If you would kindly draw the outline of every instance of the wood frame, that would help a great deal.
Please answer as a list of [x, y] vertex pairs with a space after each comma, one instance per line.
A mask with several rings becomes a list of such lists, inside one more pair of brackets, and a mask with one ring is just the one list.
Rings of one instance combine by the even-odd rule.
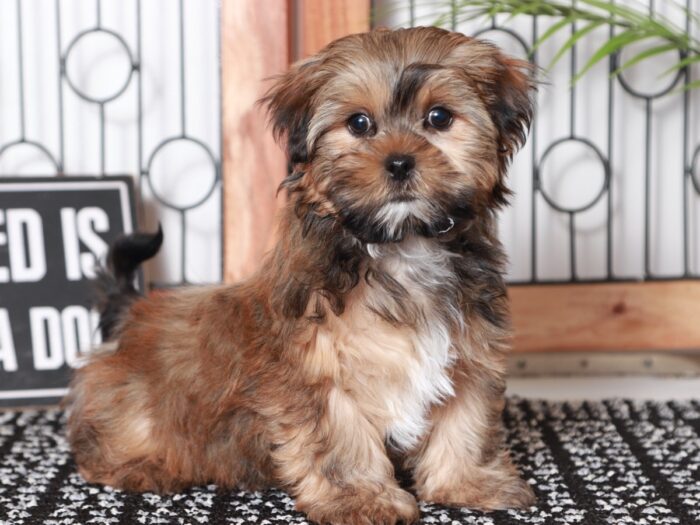
[[302, 58], [314, 54], [331, 41], [348, 34], [368, 31], [370, 27], [370, 19], [371, 5], [370, 0], [296, 0], [296, 21], [295, 25], [297, 58]]
[[655, 350], [700, 351], [700, 281], [652, 281], [648, 282], [548, 285], [522, 285], [509, 287], [515, 334], [514, 347], [517, 352], [588, 351], [624, 351]]
[[[266, 83], [261, 80], [284, 71], [292, 60], [313, 54], [330, 41], [346, 34], [368, 30], [370, 25], [370, 0], [224, 0], [222, 4], [222, 55], [224, 230], [224, 281], [233, 283], [250, 274], [259, 264], [264, 253], [274, 242], [275, 215], [284, 200], [276, 195], [276, 188], [286, 172], [286, 157], [273, 140], [262, 110], [254, 104], [265, 93]], [[519, 352], [539, 351], [646, 350], [700, 350], [700, 282], [673, 281], [666, 282], [511, 286], [510, 292], [515, 332], [514, 348]]]
[[289, 12], [287, 0], [223, 0], [222, 5], [221, 27], [222, 107], [222, 129], [223, 133], [222, 154], [223, 199], [224, 281], [235, 282], [252, 273], [273, 241], [276, 213], [283, 200], [275, 198], [277, 187], [286, 173], [286, 157], [273, 139], [264, 110], [256, 104], [266, 91], [269, 77], [282, 73], [288, 68], [289, 46], [288, 34]]

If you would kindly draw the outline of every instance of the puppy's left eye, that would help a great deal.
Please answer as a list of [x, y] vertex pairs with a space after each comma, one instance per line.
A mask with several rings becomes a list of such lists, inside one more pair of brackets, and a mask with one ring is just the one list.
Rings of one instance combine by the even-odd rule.
[[451, 125], [453, 118], [452, 113], [447, 109], [440, 107], [433, 107], [428, 113], [425, 119], [425, 125], [433, 128], [437, 130], [446, 130]]
[[373, 127], [373, 123], [369, 116], [365, 114], [359, 113], [350, 117], [347, 122], [348, 127], [353, 134], [357, 136], [367, 135], [372, 131]]

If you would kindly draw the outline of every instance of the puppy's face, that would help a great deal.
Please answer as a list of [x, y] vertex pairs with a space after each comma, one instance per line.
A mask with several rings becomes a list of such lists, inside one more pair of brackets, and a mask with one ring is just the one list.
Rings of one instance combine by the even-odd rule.
[[383, 30], [346, 37], [333, 43], [317, 55], [296, 65], [275, 84], [266, 99], [271, 112], [275, 131], [286, 139], [293, 172], [284, 184], [295, 197], [299, 213], [334, 218], [363, 242], [395, 242], [409, 235], [436, 236], [485, 213], [505, 200], [504, 176], [510, 157], [523, 142], [532, 112], [528, 64], [502, 55], [499, 50], [490, 44], [436, 28], [417, 28], [394, 31]]

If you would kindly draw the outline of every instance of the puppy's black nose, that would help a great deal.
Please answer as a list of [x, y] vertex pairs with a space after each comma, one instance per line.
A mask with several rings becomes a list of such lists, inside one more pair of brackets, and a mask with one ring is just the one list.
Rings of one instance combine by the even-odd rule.
[[390, 174], [391, 178], [397, 181], [403, 181], [409, 178], [411, 174], [411, 170], [415, 169], [415, 161], [414, 156], [393, 154], [387, 157], [385, 163], [385, 167]]

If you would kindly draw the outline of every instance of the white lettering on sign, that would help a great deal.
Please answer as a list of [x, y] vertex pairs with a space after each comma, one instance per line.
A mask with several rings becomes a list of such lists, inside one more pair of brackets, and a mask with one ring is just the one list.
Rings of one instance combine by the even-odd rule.
[[[109, 232], [109, 217], [105, 211], [97, 207], [86, 207], [79, 210], [72, 208], [61, 208], [61, 223], [65, 255], [66, 275], [68, 280], [77, 281], [85, 277], [89, 279], [95, 278], [95, 272], [97, 261], [107, 253], [108, 245], [96, 232]], [[88, 248], [89, 252], [80, 252], [80, 241]]]
[[17, 362], [9, 316], [7, 309], [0, 309], [0, 368], [4, 369], [5, 372], [13, 372], [17, 371]]
[[[9, 268], [0, 265], [0, 283], [9, 282], [10, 279]], [[7, 237], [6, 232], [0, 231], [0, 246], [7, 245]], [[5, 215], [3, 210], [0, 210], [0, 226], [3, 226], [5, 222]]]
[[33, 352], [34, 368], [37, 370], [51, 370], [60, 368], [63, 363], [62, 338], [60, 316], [58, 310], [52, 307], [33, 307], [29, 309], [30, 327]]
[[6, 233], [0, 233], [0, 244], [7, 244], [9, 253], [9, 270], [5, 267], [0, 267], [0, 282], [28, 282], [38, 282], [46, 275], [46, 257], [44, 243], [43, 227], [41, 217], [37, 211], [27, 208], [0, 210], [0, 225], [6, 224]]
[[30, 308], [29, 312], [34, 366], [35, 370], [56, 370], [65, 364], [74, 368], [81, 366], [81, 358], [88, 353], [92, 345], [100, 342], [93, 337], [96, 332], [99, 319], [98, 315], [79, 305], [67, 306], [62, 312], [53, 307], [43, 306]]

